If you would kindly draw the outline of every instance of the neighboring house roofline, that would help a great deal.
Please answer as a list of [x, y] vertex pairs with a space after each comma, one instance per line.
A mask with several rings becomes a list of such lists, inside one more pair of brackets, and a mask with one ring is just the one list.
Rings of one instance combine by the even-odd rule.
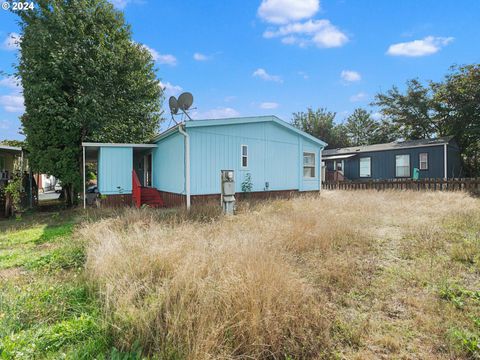
[[211, 126], [254, 123], [267, 122], [273, 122], [314, 142], [324, 147], [328, 145], [328, 144], [321, 140], [307, 133], [296, 128], [290, 124], [273, 115], [267, 115], [263, 116], [241, 117], [227, 118], [213, 119], [197, 120], [185, 121], [185, 128], [202, 127]]
[[82, 146], [87, 147], [125, 147], [146, 148], [154, 148], [158, 146], [155, 144], [148, 144], [150, 143], [142, 144], [122, 143], [100, 143], [88, 142], [84, 142], [83, 141]]
[[370, 152], [386, 151], [406, 149], [427, 147], [438, 146], [442, 146], [449, 143], [453, 140], [453, 136], [447, 136], [434, 139], [426, 139], [397, 142], [386, 143], [363, 146], [348, 147], [344, 148], [332, 149], [328, 149], [323, 151], [323, 157], [329, 157], [334, 155], [347, 154], [354, 154]]
[[0, 145], [0, 150], [4, 150], [15, 151], [21, 152], [22, 150], [22, 148], [21, 147], [17, 147], [4, 145]]

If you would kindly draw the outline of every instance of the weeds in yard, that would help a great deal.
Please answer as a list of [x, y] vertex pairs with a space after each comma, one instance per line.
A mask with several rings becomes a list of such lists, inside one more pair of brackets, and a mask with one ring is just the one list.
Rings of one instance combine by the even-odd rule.
[[[160, 212], [154, 210], [126, 211], [114, 218], [90, 224], [80, 230], [80, 235], [88, 244], [86, 269], [88, 277], [98, 288], [105, 315], [111, 324], [117, 349], [130, 349], [137, 340], [145, 354], [155, 354], [167, 359], [254, 358], [344, 358], [413, 357], [430, 359], [472, 356], [477, 332], [471, 316], [477, 310], [475, 289], [478, 284], [478, 274], [467, 269], [475, 263], [476, 248], [466, 250], [463, 241], [479, 234], [475, 218], [480, 212], [479, 201], [461, 193], [358, 192], [325, 192], [321, 195], [239, 206], [238, 216], [224, 219], [215, 209], [206, 208], [187, 214], [175, 210]], [[441, 284], [457, 282], [463, 290], [460, 295], [451, 289], [442, 292]], [[457, 260], [455, 245], [468, 252], [469, 261]], [[472, 219], [459, 221], [464, 214], [471, 214]], [[465, 306], [455, 307], [454, 301], [464, 302]]]
[[338, 191], [286, 200], [241, 203], [236, 217], [223, 217], [218, 205], [193, 207], [189, 213], [181, 209], [159, 210], [149, 209], [89, 210], [81, 227], [74, 229], [75, 219], [44, 214], [42, 223], [25, 216], [28, 226], [12, 221], [0, 237], [0, 358], [28, 359], [43, 358], [138, 360], [148, 356], [161, 359], [333, 359], [387, 358], [466, 359], [479, 358], [480, 314], [480, 202], [462, 193]]

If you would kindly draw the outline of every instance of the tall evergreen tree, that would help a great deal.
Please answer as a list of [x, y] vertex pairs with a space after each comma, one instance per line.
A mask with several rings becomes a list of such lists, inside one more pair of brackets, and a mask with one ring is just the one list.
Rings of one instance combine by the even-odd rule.
[[367, 145], [372, 144], [376, 133], [380, 125], [374, 120], [369, 112], [361, 108], [357, 108], [351, 115], [347, 117], [345, 125], [346, 131], [352, 145], [356, 146], [363, 145]]
[[16, 72], [22, 83], [26, 110], [21, 118], [31, 165], [36, 170], [51, 174], [61, 179], [69, 203], [75, 202], [77, 193], [81, 190], [81, 143], [85, 141], [110, 142], [142, 142], [152, 137], [158, 128], [161, 115], [162, 90], [156, 78], [153, 59], [146, 49], [132, 41], [130, 27], [125, 23], [123, 15], [105, 0], [38, 0], [34, 10], [18, 12], [22, 34], [20, 57]]

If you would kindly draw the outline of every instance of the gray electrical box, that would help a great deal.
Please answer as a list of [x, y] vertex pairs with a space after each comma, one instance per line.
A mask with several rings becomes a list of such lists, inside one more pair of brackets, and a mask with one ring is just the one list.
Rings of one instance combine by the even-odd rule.
[[228, 215], [234, 215], [235, 199], [235, 193], [234, 170], [221, 170], [221, 200], [224, 213]]
[[224, 196], [235, 195], [235, 183], [233, 182], [224, 182], [223, 185], [223, 192]]

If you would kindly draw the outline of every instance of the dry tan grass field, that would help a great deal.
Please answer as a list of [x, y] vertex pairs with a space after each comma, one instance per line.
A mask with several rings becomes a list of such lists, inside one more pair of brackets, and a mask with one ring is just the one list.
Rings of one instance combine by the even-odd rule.
[[180, 212], [146, 210], [128, 211], [121, 215], [83, 226], [79, 235], [88, 242], [86, 269], [88, 279], [95, 285], [118, 346], [128, 348], [138, 342], [146, 354], [167, 359], [434, 359], [470, 358], [479, 356], [480, 316], [480, 201], [463, 193], [419, 192], [325, 191], [320, 195], [241, 206], [235, 217], [222, 217], [210, 208], [196, 209], [188, 216]]

